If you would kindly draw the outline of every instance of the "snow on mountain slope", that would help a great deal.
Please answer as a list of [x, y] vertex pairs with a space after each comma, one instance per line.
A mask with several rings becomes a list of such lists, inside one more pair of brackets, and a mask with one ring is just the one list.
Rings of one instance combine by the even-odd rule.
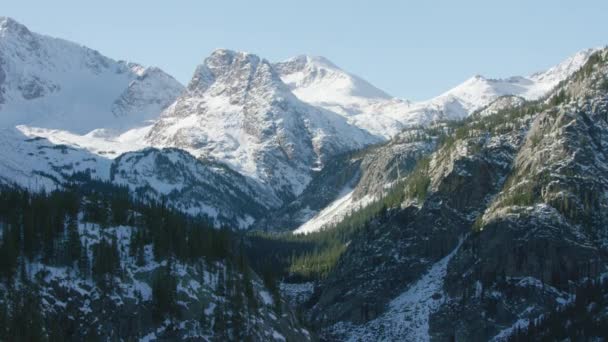
[[394, 98], [366, 81], [341, 69], [323, 57], [315, 57], [302, 55], [283, 62], [273, 64], [282, 79], [299, 99], [308, 103], [328, 109], [346, 117], [348, 122], [364, 129], [375, 135], [387, 138], [396, 134], [404, 127], [404, 119], [398, 115], [408, 111], [410, 102]]
[[52, 143], [43, 138], [27, 135], [15, 128], [0, 128], [0, 184], [15, 184], [36, 191], [42, 190], [49, 191], [56, 189], [66, 182], [69, 176], [77, 172], [91, 172], [92, 177], [103, 180], [109, 180], [111, 160], [94, 155], [87, 151], [65, 145]]
[[343, 70], [321, 57], [299, 56], [286, 61], [274, 64], [282, 79], [300, 100], [331, 110], [346, 117], [349, 122], [373, 134], [386, 138], [393, 137], [404, 128], [419, 125], [424, 125], [441, 120], [456, 120], [461, 119], [488, 105], [499, 97], [510, 95], [519, 96], [529, 100], [537, 99], [543, 96], [559, 83], [581, 67], [596, 49], [587, 49], [578, 53], [546, 71], [526, 77], [517, 76], [505, 79], [491, 79], [478, 75], [472, 77], [461, 84], [438, 96], [429, 100], [414, 103], [394, 98], [363, 80]]
[[149, 147], [145, 144], [143, 139], [150, 129], [151, 125], [141, 127], [132, 129], [119, 135], [114, 132], [103, 129], [97, 129], [83, 135], [72, 133], [68, 131], [19, 125], [16, 128], [24, 134], [30, 137], [39, 137], [47, 139], [51, 143], [59, 145], [66, 145], [85, 150], [95, 155], [110, 159], [114, 159], [124, 153], [140, 150]]
[[319, 231], [329, 227], [333, 224], [337, 224], [347, 216], [364, 207], [368, 204], [374, 201], [374, 197], [369, 195], [357, 200], [353, 199], [354, 188], [346, 188], [341, 192], [333, 202], [315, 215], [310, 219], [293, 231], [294, 234], [306, 234]]
[[222, 165], [196, 159], [187, 152], [177, 149], [162, 149], [148, 148], [143, 150], [123, 154], [117, 158], [112, 165], [110, 173], [110, 180], [114, 183], [126, 185], [139, 194], [145, 193], [154, 198], [161, 196], [165, 198], [177, 208], [184, 212], [195, 214], [203, 213], [215, 222], [217, 226], [228, 223], [231, 227], [240, 228], [247, 228], [258, 218], [265, 214], [269, 207], [279, 205], [280, 199], [268, 196], [266, 191], [254, 181], [243, 176]]
[[536, 73], [527, 77], [516, 76], [504, 79], [491, 79], [476, 75], [441, 95], [430, 100], [418, 103], [412, 107], [432, 111], [443, 112], [446, 119], [454, 120], [463, 118], [489, 104], [498, 98], [504, 96], [513, 95], [522, 97], [528, 100], [535, 100], [542, 97], [582, 66], [593, 52], [598, 50], [593, 48], [581, 51], [544, 72]]
[[535, 86], [533, 88], [529, 89], [525, 97], [530, 98], [538, 98], [545, 95], [561, 82], [578, 70], [584, 65], [592, 54], [601, 48], [590, 48], [581, 51], [572, 56], [555, 66], [543, 72], [534, 73], [528, 77], [535, 82]]
[[224, 162], [236, 171], [260, 181], [281, 197], [287, 198], [300, 193], [309, 182], [312, 169], [321, 167], [325, 159], [338, 153], [359, 148], [380, 141], [376, 137], [350, 124], [341, 116], [330, 111], [314, 107], [297, 99], [279, 77], [269, 62], [251, 54], [221, 49], [212, 53], [197, 70], [185, 93], [162, 114], [161, 118], [147, 135], [147, 141], [154, 146], [183, 148], [196, 156]]
[[[319, 103], [336, 103], [340, 111], [352, 115], [351, 108], [342, 106], [345, 102], [355, 104], [366, 99], [382, 99], [387, 100], [392, 98], [391, 96], [362, 79], [358, 77], [345, 72], [328, 60], [322, 57], [315, 57], [302, 55], [283, 62], [280, 62], [273, 65], [280, 75], [282, 79], [294, 92], [298, 97]], [[324, 88], [323, 93], [316, 90], [320, 88]]]
[[445, 295], [443, 289], [443, 285], [449, 263], [462, 245], [463, 239], [457, 245], [450, 253], [433, 265], [424, 275], [414, 282], [402, 293], [389, 304], [387, 311], [377, 318], [357, 327], [343, 321], [337, 324], [332, 328], [336, 333], [344, 337], [344, 341], [387, 340], [414, 341], [419, 342], [432, 340], [429, 334], [429, 321], [431, 313], [437, 310], [439, 306], [443, 304]]
[[145, 68], [137, 64], [115, 61], [102, 55], [98, 52], [71, 42], [45, 36], [31, 32], [23, 25], [10, 18], [0, 16], [0, 127], [11, 127], [22, 124], [40, 127], [65, 130], [81, 134], [100, 128], [114, 129], [122, 132], [139, 125], [148, 120], [155, 119], [164, 108], [173, 102], [183, 89], [181, 84], [158, 68]]
[[[17, 128], [0, 128], [0, 184], [16, 185], [35, 191], [52, 191], [73, 180], [75, 174], [87, 174], [93, 179], [127, 186], [137, 195], [157, 199], [163, 197], [167, 203], [185, 212], [195, 215], [204, 214], [218, 225], [229, 224], [233, 227], [246, 228], [265, 213], [268, 206], [278, 206], [281, 200], [271, 196], [255, 182], [221, 165], [198, 160], [187, 152], [179, 150], [146, 148], [131, 151], [126, 147], [135, 143], [132, 137], [121, 137], [124, 141], [111, 141], [88, 136], [77, 136], [67, 132], [37, 129], [21, 126]], [[63, 144], [64, 139], [71, 143]]]

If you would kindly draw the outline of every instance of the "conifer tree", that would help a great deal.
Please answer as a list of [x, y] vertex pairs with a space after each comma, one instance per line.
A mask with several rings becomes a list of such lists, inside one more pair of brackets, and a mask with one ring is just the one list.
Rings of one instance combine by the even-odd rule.
[[76, 221], [73, 219], [69, 219], [67, 227], [67, 242], [66, 246], [67, 250], [67, 258], [70, 265], [74, 265], [74, 263], [80, 259], [82, 252], [82, 247], [80, 237], [79, 235]]

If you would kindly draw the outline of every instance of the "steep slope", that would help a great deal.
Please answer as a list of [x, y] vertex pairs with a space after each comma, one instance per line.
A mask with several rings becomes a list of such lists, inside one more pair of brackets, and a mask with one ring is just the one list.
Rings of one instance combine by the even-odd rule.
[[169, 146], [185, 149], [197, 157], [215, 160], [225, 163], [238, 172], [258, 180], [281, 198], [286, 199], [300, 193], [309, 182], [312, 169], [322, 167], [328, 157], [350, 150], [356, 149], [378, 141], [375, 137], [358, 128], [348, 124], [344, 118], [332, 112], [314, 107], [298, 100], [280, 79], [270, 63], [254, 55], [226, 50], [216, 50], [197, 70], [185, 93], [166, 110], [147, 136], [149, 143], [155, 146]]
[[[549, 101], [553, 105], [538, 114], [531, 123], [526, 138], [513, 162], [513, 169], [501, 192], [478, 219], [475, 228], [476, 234], [455, 258], [446, 280], [446, 290], [451, 300], [435, 315], [434, 320], [439, 325], [457, 316], [479, 321], [479, 327], [447, 325], [448, 329], [435, 327], [438, 338], [450, 333], [463, 338], [504, 337], [551, 310], [559, 309], [574, 299], [573, 285], [581, 285], [585, 280], [602, 278], [607, 268], [608, 232], [606, 228], [607, 217], [605, 209], [608, 205], [605, 195], [608, 188], [608, 172], [605, 148], [608, 129], [608, 51], [604, 49], [593, 55], [581, 70], [576, 73], [554, 93]], [[473, 283], [482, 288], [483, 292], [476, 296], [471, 296]], [[479, 316], [493, 314], [493, 321]], [[465, 303], [459, 305], [455, 303], [459, 298]], [[478, 328], [486, 332], [480, 335]]]
[[111, 166], [109, 179], [113, 183], [127, 186], [135, 193], [153, 198], [162, 198], [183, 212], [196, 215], [201, 214], [207, 216], [216, 226], [227, 225], [233, 228], [246, 229], [257, 220], [265, 215], [270, 208], [278, 206], [281, 200], [268, 193], [256, 182], [239, 174], [222, 164], [196, 159], [187, 152], [177, 149], [160, 149], [148, 148], [143, 150], [126, 153], [115, 159]]
[[216, 163], [199, 161], [186, 152], [167, 150], [143, 150], [149, 147], [144, 138], [163, 110], [172, 103], [184, 89], [177, 81], [157, 68], [145, 68], [137, 64], [115, 61], [85, 47], [66, 41], [37, 34], [12, 19], [1, 17], [0, 22], [0, 121], [3, 146], [0, 150], [0, 181], [5, 184], [16, 184], [32, 190], [51, 190], [62, 187], [76, 176], [85, 175], [90, 178], [129, 186], [134, 191], [155, 199], [164, 198], [177, 207], [192, 214], [206, 214], [219, 226], [227, 224], [234, 227], [247, 227], [268, 208], [279, 205], [281, 200], [258, 184]]
[[449, 135], [428, 159], [422, 159], [403, 184], [403, 201], [392, 209], [375, 216], [353, 236], [334, 269], [319, 285], [306, 305], [308, 316], [330, 339], [355, 340], [373, 336], [388, 340], [459, 340], [474, 341], [501, 340], [533, 320], [570, 302], [574, 298], [573, 287], [589, 279], [598, 279], [608, 268], [608, 240], [605, 193], [608, 182], [608, 172], [604, 148], [608, 131], [606, 118], [608, 98], [608, 50], [603, 50], [591, 55], [581, 69], [573, 74], [542, 102], [514, 103], [515, 108], [504, 107], [493, 114], [471, 117], [462, 123], [447, 126]]
[[109, 179], [111, 161], [107, 159], [81, 149], [62, 144], [53, 144], [46, 139], [35, 136], [29, 136], [14, 128], [2, 128], [0, 132], [0, 184], [14, 184], [35, 191], [51, 191], [68, 182], [73, 175], [79, 173], [88, 173], [92, 177], [104, 180]]
[[512, 95], [522, 97], [528, 100], [535, 100], [544, 96], [560, 83], [579, 69], [597, 49], [587, 49], [579, 52], [546, 71], [533, 74], [527, 77], [516, 76], [504, 79], [492, 79], [476, 75], [443, 94], [428, 101], [417, 103], [415, 111], [425, 110], [443, 113], [443, 119], [461, 119], [489, 104], [499, 97]]
[[0, 247], [3, 262], [0, 266], [0, 322], [0, 340], [98, 340], [102, 341], [129, 340], [155, 341], [168, 340], [224, 341], [234, 340], [269, 341], [308, 341], [313, 339], [281, 298], [273, 283], [263, 280], [249, 266], [239, 251], [236, 238], [226, 231], [210, 228], [203, 220], [188, 218], [161, 205], [145, 205], [132, 201], [124, 189], [102, 184], [92, 184], [60, 192], [32, 194], [0, 187], [0, 226], [3, 232]]
[[[281, 201], [277, 198], [272, 196], [256, 182], [241, 175], [221, 164], [198, 160], [187, 152], [174, 149], [158, 149], [141, 147], [139, 151], [125, 152], [120, 150], [124, 143], [119, 142], [100, 144], [93, 144], [97, 149], [89, 147], [85, 148], [64, 143], [59, 139], [68, 133], [56, 134], [50, 140], [31, 133], [31, 129], [20, 127], [23, 131], [8, 128], [0, 130], [0, 184], [15, 185], [34, 191], [50, 191], [63, 188], [72, 181], [81, 179], [107, 182], [128, 187], [138, 197], [164, 201], [170, 205], [192, 215], [205, 215], [217, 226], [228, 225], [234, 228], [247, 228], [256, 220], [264, 216], [269, 208], [278, 206]], [[74, 139], [70, 135], [67, 140]]]
[[410, 106], [409, 102], [394, 98], [360, 78], [341, 69], [323, 57], [315, 57], [302, 55], [285, 61], [273, 64], [282, 79], [299, 99], [305, 102], [328, 109], [344, 116], [351, 123], [368, 131], [373, 134], [387, 138], [396, 135], [405, 125], [405, 120], [402, 116]]
[[103, 128], [122, 131], [144, 124], [148, 120], [155, 119], [164, 108], [173, 102], [183, 89], [181, 84], [158, 68], [145, 68], [137, 64], [115, 61], [102, 55], [97, 51], [63, 40], [45, 36], [31, 32], [23, 25], [10, 18], [0, 16], [0, 125], [5, 128], [21, 124], [47, 128], [60, 129], [83, 134], [95, 129]]
[[279, 230], [294, 229], [294, 233], [309, 233], [329, 228], [337, 224], [344, 218], [360, 209], [378, 201], [389, 193], [394, 185], [404, 179], [412, 170], [418, 160], [434, 150], [441, 128], [408, 128], [386, 143], [336, 157], [319, 172], [314, 177], [303, 193], [290, 203], [275, 211], [271, 211], [267, 219], [260, 221], [257, 226], [261, 228]]

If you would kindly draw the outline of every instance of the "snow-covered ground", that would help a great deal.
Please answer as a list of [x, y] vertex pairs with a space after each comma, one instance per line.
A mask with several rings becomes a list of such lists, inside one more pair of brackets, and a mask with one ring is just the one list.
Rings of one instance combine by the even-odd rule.
[[354, 189], [347, 187], [338, 195], [336, 200], [335, 200], [310, 219], [293, 231], [294, 234], [306, 234], [318, 231], [329, 227], [340, 222], [345, 217], [357, 210], [364, 207], [369, 203], [373, 202], [374, 198], [368, 195], [355, 201], [353, 198]]
[[457, 246], [447, 255], [435, 264], [419, 279], [408, 287], [404, 292], [389, 303], [388, 308], [381, 316], [360, 326], [341, 322], [335, 325], [332, 329], [335, 333], [344, 336], [346, 341], [369, 341], [376, 340], [409, 341], [429, 341], [430, 337], [428, 333], [429, 327], [429, 317], [445, 300], [445, 294], [443, 290], [443, 286], [448, 264], [465, 240], [461, 239]]
[[91, 172], [92, 177], [104, 180], [109, 180], [111, 160], [68, 145], [56, 145], [43, 138], [39, 138], [25, 135], [16, 128], [0, 129], [0, 183], [16, 184], [36, 191], [41, 190], [49, 191], [55, 189], [64, 181], [66, 176], [78, 172]]
[[15, 127], [25, 135], [31, 138], [41, 137], [56, 145], [66, 145], [85, 150], [95, 155], [101, 156], [105, 158], [113, 159], [124, 153], [143, 149], [147, 147], [143, 139], [152, 126], [145, 126], [129, 130], [123, 133], [114, 132], [110, 130], [102, 129], [98, 129], [85, 134], [81, 135], [64, 130], [42, 128], [23, 125]]
[[[108, 312], [118, 311], [128, 303], [133, 303], [144, 310], [150, 307], [153, 297], [152, 285], [156, 274], [169, 264], [167, 260], [157, 261], [154, 255], [152, 245], [145, 245], [143, 258], [131, 255], [130, 248], [132, 239], [140, 228], [129, 226], [118, 226], [102, 227], [97, 224], [83, 221], [83, 214], [79, 214], [78, 231], [82, 245], [89, 261], [87, 274], [82, 274], [80, 266], [52, 266], [37, 260], [26, 262], [24, 267], [30, 280], [37, 282], [40, 295], [42, 310], [46, 312], [64, 312], [68, 314], [76, 313], [78, 317], [72, 320], [99, 330], [104, 329], [106, 324], [111, 324], [107, 318]], [[200, 260], [200, 264], [192, 263], [183, 263], [174, 259], [171, 262], [171, 271], [176, 279], [176, 291], [177, 301], [183, 310], [183, 315], [171, 322], [167, 321], [156, 326], [143, 326], [139, 327], [145, 335], [139, 340], [146, 341], [156, 341], [171, 324], [177, 324], [180, 332], [197, 340], [213, 340], [213, 328], [216, 307], [225, 307], [230, 298], [218, 291], [221, 273], [226, 273], [228, 269], [223, 261], [208, 261]], [[310, 334], [305, 329], [293, 326], [285, 321], [289, 316], [286, 312], [281, 318], [275, 315], [275, 302], [259, 277], [253, 273], [252, 281], [253, 293], [258, 303], [257, 310], [248, 313], [256, 334], [267, 336], [269, 340], [286, 340], [284, 334], [286, 329], [296, 329], [309, 340]], [[116, 240], [120, 263], [120, 275], [115, 276], [110, 289], [102, 290], [90, 274], [94, 248], [102, 239], [110, 243]], [[206, 326], [201, 326], [199, 321], [201, 313], [205, 316]], [[106, 301], [101, 310], [99, 302], [108, 299], [112, 304]], [[201, 307], [206, 308], [201, 312], [197, 309]], [[237, 273], [230, 276], [242, 277]]]
[[22, 124], [40, 127], [67, 130], [81, 135], [99, 128], [111, 128], [123, 132], [132, 128], [141, 126], [146, 121], [156, 119], [162, 110], [174, 101], [184, 88], [181, 84], [158, 68], [145, 68], [137, 64], [112, 60], [96, 51], [71, 42], [34, 33], [21, 24], [10, 18], [0, 17], [0, 94], [0, 127], [11, 127]]

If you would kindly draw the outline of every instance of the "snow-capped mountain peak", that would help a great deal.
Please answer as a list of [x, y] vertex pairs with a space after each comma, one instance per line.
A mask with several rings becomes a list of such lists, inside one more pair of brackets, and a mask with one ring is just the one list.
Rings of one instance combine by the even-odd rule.
[[0, 22], [0, 127], [12, 127], [22, 124], [33, 126], [65, 130], [83, 134], [95, 129], [106, 128], [122, 131], [144, 124], [148, 120], [157, 118], [159, 113], [181, 93], [183, 86], [172, 77], [157, 68], [145, 68], [136, 64], [116, 61], [102, 55], [98, 52], [75, 43], [34, 33], [21, 24], [11, 18], [3, 17]]
[[28, 34], [32, 34], [27, 27], [18, 22], [12, 18], [4, 16], [0, 16], [0, 34], [5, 35], [11, 32], [23, 35]]
[[531, 75], [527, 78], [537, 83], [537, 92], [529, 95], [536, 97], [541, 97], [556, 86], [560, 82], [564, 80], [583, 66], [592, 54], [601, 49], [599, 48], [591, 48], [582, 50], [558, 64], [543, 72], [538, 72]]
[[432, 99], [416, 104], [416, 107], [443, 112], [443, 119], [461, 119], [486, 106], [498, 98], [505, 96], [518, 96], [528, 100], [534, 100], [539, 99], [580, 68], [597, 49], [587, 49], [577, 53], [544, 72], [536, 73], [526, 77], [516, 76], [503, 79], [492, 79], [479, 75], [475, 75], [459, 85]]
[[332, 112], [306, 104], [293, 95], [271, 64], [266, 60], [249, 53], [220, 49], [213, 52], [196, 71], [186, 93], [164, 112], [161, 119], [150, 132], [147, 138], [154, 146], [170, 146], [186, 149], [196, 156], [222, 161], [241, 173], [259, 180], [280, 196], [292, 196], [301, 192], [310, 179], [311, 169], [322, 165], [325, 158], [335, 154], [377, 142], [378, 139], [358, 128], [348, 124], [344, 118]]
[[261, 87], [278, 92], [289, 93], [289, 90], [281, 80], [268, 61], [250, 53], [233, 51], [226, 49], [217, 49], [210, 54], [196, 70], [192, 79], [188, 86], [188, 90], [192, 92], [202, 93], [208, 90], [213, 86], [213, 91], [217, 94], [225, 92], [230, 96], [241, 95], [245, 94], [251, 90], [259, 89]]
[[544, 72], [525, 77], [517, 76], [501, 79], [488, 78], [481, 75], [475, 75], [455, 87], [432, 99], [414, 103], [393, 97], [358, 77], [348, 73], [323, 57], [299, 56], [274, 64], [282, 79], [299, 99], [305, 102], [328, 109], [342, 115], [352, 124], [378, 136], [390, 139], [406, 127], [425, 125], [438, 120], [459, 120], [483, 108], [501, 96], [517, 96], [530, 100], [538, 99], [546, 94], [559, 83], [581, 67], [596, 49], [588, 49], [580, 52]]
[[299, 97], [308, 102], [329, 102], [337, 98], [358, 97], [363, 97], [373, 99], [390, 99], [391, 96], [362, 79], [341, 69], [333, 63], [324, 57], [304, 55], [301, 55], [276, 64], [275, 67], [279, 72], [283, 80], [294, 92]]
[[394, 114], [403, 113], [409, 106], [409, 102], [394, 98], [361, 78], [345, 71], [323, 57], [316, 57], [305, 55], [301, 55], [273, 65], [283, 81], [300, 100], [329, 110], [344, 116], [349, 123], [361, 128], [375, 135], [387, 138], [396, 134], [405, 126]]

